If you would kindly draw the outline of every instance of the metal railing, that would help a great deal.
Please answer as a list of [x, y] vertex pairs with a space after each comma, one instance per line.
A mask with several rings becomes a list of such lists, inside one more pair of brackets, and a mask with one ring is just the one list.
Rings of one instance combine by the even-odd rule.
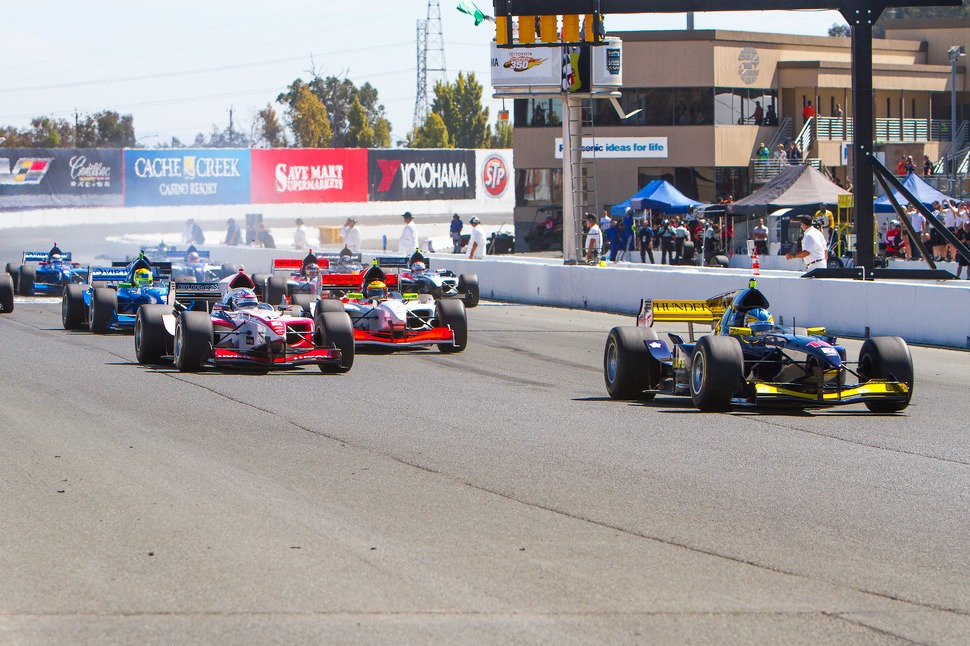
[[799, 165], [811, 165], [821, 172], [827, 172], [820, 159], [815, 158], [796, 160], [782, 160], [773, 157], [768, 159], [760, 158], [752, 158], [749, 162], [749, 176], [752, 183], [759, 184], [763, 184], [769, 181], [784, 170], [792, 166]]
[[[951, 141], [951, 128], [949, 120], [941, 119], [891, 118], [876, 118], [873, 143], [925, 142], [930, 141]], [[852, 142], [853, 138], [853, 119], [844, 117], [815, 117], [814, 122], [815, 136], [816, 140]], [[958, 136], [963, 127], [964, 121], [958, 131]]]

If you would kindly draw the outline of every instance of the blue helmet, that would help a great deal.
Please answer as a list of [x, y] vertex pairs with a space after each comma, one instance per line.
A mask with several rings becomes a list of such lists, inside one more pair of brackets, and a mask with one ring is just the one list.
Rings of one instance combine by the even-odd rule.
[[753, 308], [746, 313], [744, 321], [744, 327], [750, 328], [754, 332], [762, 332], [770, 330], [774, 325], [773, 317], [768, 310], [761, 308]]

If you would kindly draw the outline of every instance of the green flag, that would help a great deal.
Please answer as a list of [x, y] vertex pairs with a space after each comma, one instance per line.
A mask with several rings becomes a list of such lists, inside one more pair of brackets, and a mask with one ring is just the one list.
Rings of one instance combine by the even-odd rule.
[[475, 26], [477, 26], [486, 20], [490, 20], [490, 17], [483, 13], [474, 3], [469, 0], [459, 0], [457, 8], [460, 11], [474, 17], [475, 21]]

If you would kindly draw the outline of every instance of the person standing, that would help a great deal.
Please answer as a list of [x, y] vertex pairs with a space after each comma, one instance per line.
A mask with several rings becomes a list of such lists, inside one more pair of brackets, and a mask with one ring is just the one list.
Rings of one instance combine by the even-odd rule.
[[[925, 229], [926, 219], [913, 205], [909, 205], [907, 214], [910, 219], [914, 236], [919, 238], [921, 242], [927, 240], [923, 234]], [[909, 259], [921, 259], [921, 254], [919, 248], [910, 236], [909, 244], [906, 247]]]
[[835, 109], [833, 113], [833, 117], [838, 118], [842, 118], [843, 116], [843, 111], [842, 107], [840, 103], [837, 103]]
[[809, 100], [803, 108], [803, 125], [815, 116], [816, 112], [811, 100]]
[[768, 239], [769, 231], [764, 222], [764, 218], [759, 218], [758, 223], [753, 230], [754, 248], [759, 256], [764, 256], [768, 255]]
[[831, 242], [835, 229], [835, 222], [833, 213], [828, 209], [826, 204], [821, 203], [814, 216], [816, 222], [820, 222], [821, 227], [821, 231], [825, 240]]
[[802, 258], [805, 265], [805, 270], [810, 271], [817, 268], [824, 268], [827, 258], [826, 244], [821, 232], [812, 225], [812, 217], [808, 215], [803, 215], [798, 218], [802, 226], [803, 234], [800, 251], [794, 253], [790, 252], [786, 254], [786, 259]]
[[587, 261], [592, 262], [598, 261], [602, 251], [603, 241], [603, 235], [601, 230], [597, 223], [596, 215], [591, 214], [587, 214], [586, 218], [588, 226], [585, 248]]
[[778, 126], [778, 121], [777, 116], [774, 105], [770, 104], [767, 108], [765, 116], [765, 120], [764, 124], [767, 126]]
[[361, 253], [361, 244], [360, 233], [356, 226], [357, 220], [349, 216], [341, 232], [341, 236], [345, 244], [345, 248], [349, 249], [353, 253]]
[[674, 243], [674, 237], [673, 230], [668, 220], [664, 219], [657, 233], [660, 239], [661, 255], [661, 264], [668, 264], [673, 259]]
[[405, 223], [400, 237], [398, 249], [399, 253], [410, 255], [418, 248], [416, 227], [413, 221], [413, 215], [409, 212], [405, 212], [402, 216]]
[[300, 218], [296, 218], [296, 228], [293, 235], [294, 250], [302, 250], [306, 248], [308, 243], [304, 220]]
[[756, 126], [762, 126], [764, 121], [764, 112], [760, 101], [755, 101], [755, 108], [753, 114], [751, 118]]
[[231, 246], [236, 246], [240, 244], [242, 240], [242, 236], [240, 228], [233, 217], [227, 220], [226, 238], [225, 236], [224, 244]]
[[773, 160], [776, 166], [780, 167], [782, 166], [786, 166], [788, 162], [788, 157], [785, 148], [784, 144], [779, 143], [773, 155]]
[[934, 171], [933, 165], [928, 155], [923, 155], [923, 176], [929, 176], [933, 175]]
[[684, 246], [689, 237], [689, 233], [686, 227], [682, 224], [678, 218], [675, 218], [674, 236], [675, 250], [675, 257], [678, 262], [683, 258]]
[[450, 225], [450, 232], [453, 243], [453, 253], [457, 254], [461, 253], [461, 234], [463, 227], [463, 223], [460, 218], [456, 212]]
[[183, 230], [182, 239], [183, 244], [194, 244], [194, 229], [196, 225], [194, 219], [190, 218], [185, 221], [185, 225]]
[[469, 259], [484, 259], [486, 244], [484, 234], [479, 226], [480, 220], [477, 216], [472, 216], [469, 221], [471, 228], [471, 232], [468, 244], [469, 250]]
[[638, 232], [638, 241], [640, 245], [640, 252], [641, 262], [645, 264], [647, 255], [649, 256], [651, 264], [655, 264], [653, 252], [653, 246], [654, 232], [650, 224], [649, 218], [644, 218]]

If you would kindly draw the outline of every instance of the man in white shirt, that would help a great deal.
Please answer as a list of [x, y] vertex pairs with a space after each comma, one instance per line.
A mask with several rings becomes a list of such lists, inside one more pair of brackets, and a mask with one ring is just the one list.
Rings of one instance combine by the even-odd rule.
[[[914, 235], [922, 240], [922, 234], [925, 226], [926, 218], [912, 205], [908, 205], [907, 214], [910, 220]], [[919, 249], [911, 237], [907, 234], [908, 242], [905, 248], [906, 259], [920, 258], [920, 254]]]
[[405, 224], [399, 241], [399, 245], [398, 249], [399, 253], [409, 255], [414, 253], [418, 247], [417, 240], [416, 227], [413, 221], [412, 213], [406, 211], [403, 215]]
[[598, 261], [602, 251], [603, 239], [603, 235], [601, 230], [597, 223], [595, 215], [591, 214], [587, 214], [586, 219], [589, 226], [587, 233], [585, 249], [586, 251], [586, 260], [592, 262]]
[[357, 220], [353, 218], [348, 218], [341, 232], [341, 236], [347, 249], [354, 253], [360, 253], [361, 247], [360, 233], [356, 226]]
[[302, 250], [306, 248], [308, 244], [304, 221], [300, 218], [296, 218], [296, 224], [297, 226], [294, 232], [294, 250]]
[[822, 234], [819, 230], [812, 226], [812, 216], [804, 215], [799, 218], [803, 229], [802, 250], [796, 253], [785, 254], [787, 259], [802, 258], [807, 272], [819, 268], [825, 268], [827, 257], [826, 243]]
[[477, 216], [470, 217], [469, 223], [471, 226], [471, 234], [468, 242], [469, 252], [469, 259], [483, 259], [484, 257], [486, 244], [484, 234], [479, 226], [480, 220]]

